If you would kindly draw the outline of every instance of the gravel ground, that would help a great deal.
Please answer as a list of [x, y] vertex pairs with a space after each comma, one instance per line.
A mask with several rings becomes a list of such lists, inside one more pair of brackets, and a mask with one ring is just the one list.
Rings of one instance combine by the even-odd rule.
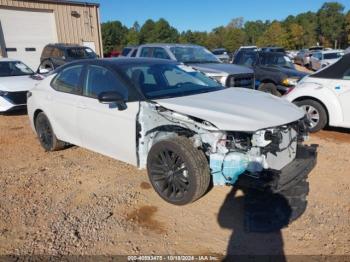
[[245, 233], [243, 223], [243, 204], [244, 196], [241, 191], [236, 192], [229, 187], [216, 187], [198, 201], [188, 206], [178, 207], [167, 204], [159, 198], [150, 186], [146, 173], [126, 164], [77, 147], [71, 147], [62, 151], [47, 154], [43, 151], [31, 129], [26, 115], [0, 115], [0, 254], [25, 255], [40, 254], [61, 255], [163, 254], [213, 254], [224, 255], [228, 253], [253, 254], [305, 254], [322, 255], [337, 254], [350, 255], [350, 132], [346, 130], [337, 130], [323, 131], [311, 137], [309, 144], [319, 144], [318, 165], [309, 176], [310, 188], [307, 208], [303, 216], [279, 232], [264, 234]]

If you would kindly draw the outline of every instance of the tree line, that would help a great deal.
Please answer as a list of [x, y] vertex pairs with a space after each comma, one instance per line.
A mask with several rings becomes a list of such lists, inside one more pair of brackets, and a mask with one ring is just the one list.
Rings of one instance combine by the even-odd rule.
[[299, 14], [295, 16], [291, 15], [281, 21], [260, 20], [244, 22], [243, 17], [233, 18], [229, 24], [215, 28], [211, 32], [201, 31], [191, 31], [191, 30], [180, 32], [172, 26], [163, 18], [156, 21], [149, 19], [141, 26], [137, 21], [130, 29], [118, 21], [110, 21], [101, 24], [104, 50], [105, 54], [115, 50], [120, 50], [127, 45], [135, 45], [147, 43], [191, 43], [205, 46], [210, 49], [223, 47], [232, 52], [242, 45], [273, 46], [279, 46], [289, 49], [299, 49], [319, 44], [327, 47], [340, 48], [346, 48], [350, 43], [350, 9], [346, 12], [344, 6], [337, 2], [325, 2], [317, 12], [307, 12]]

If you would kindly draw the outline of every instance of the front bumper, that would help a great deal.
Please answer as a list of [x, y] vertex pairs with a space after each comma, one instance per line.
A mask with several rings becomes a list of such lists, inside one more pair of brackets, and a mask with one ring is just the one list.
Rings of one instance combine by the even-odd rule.
[[296, 158], [289, 164], [281, 170], [273, 170], [269, 169], [262, 172], [257, 175], [256, 176], [248, 173], [245, 173], [241, 175], [235, 185], [240, 188], [249, 189], [254, 189], [276, 193], [290, 188], [297, 184], [302, 180], [307, 177], [312, 170], [315, 166], [317, 162], [317, 146], [311, 146], [299, 145], [297, 151]]
[[0, 112], [7, 112], [11, 111], [24, 109], [26, 108], [26, 104], [14, 104], [6, 99], [2, 97], [0, 97]]

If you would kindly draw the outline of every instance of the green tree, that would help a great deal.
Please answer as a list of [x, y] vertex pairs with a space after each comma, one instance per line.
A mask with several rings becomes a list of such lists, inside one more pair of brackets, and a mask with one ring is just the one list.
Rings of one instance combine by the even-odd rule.
[[279, 21], [274, 21], [267, 29], [263, 34], [258, 40], [258, 42], [257, 42], [259, 46], [280, 46], [284, 47], [287, 46], [287, 36], [286, 32]]
[[103, 43], [104, 53], [108, 53], [115, 49], [121, 49], [126, 43], [126, 36], [128, 32], [128, 30], [121, 22], [117, 21], [109, 21], [111, 22], [102, 23], [101, 25], [102, 39]]
[[228, 51], [232, 52], [239, 48], [241, 46], [245, 44], [246, 36], [245, 32], [241, 29], [237, 28], [226, 28], [224, 34], [223, 47], [227, 49]]
[[344, 34], [345, 18], [344, 13], [344, 7], [342, 4], [335, 2], [325, 2], [317, 14], [319, 26], [319, 32], [322, 37], [327, 41], [333, 43], [337, 48], [337, 44], [341, 41]]
[[305, 32], [302, 26], [296, 23], [293, 23], [289, 25], [287, 30], [288, 40], [288, 47], [291, 49], [299, 49], [303, 47], [304, 45], [303, 37]]
[[349, 11], [346, 16], [345, 19], [346, 23], [345, 21], [346, 24], [345, 29], [345, 34], [346, 44], [349, 45], [350, 45], [350, 11]]
[[163, 43], [176, 43], [178, 42], [179, 34], [177, 30], [168, 23], [165, 19], [161, 18], [155, 24], [154, 31], [153, 29], [152, 36], [154, 37], [154, 41], [156, 42]]
[[301, 26], [303, 29], [304, 33], [302, 37], [302, 39], [303, 47], [307, 47], [312, 46], [317, 44], [319, 37], [317, 36], [318, 22], [317, 16], [316, 13], [310, 12], [305, 12], [307, 13], [302, 13], [296, 16], [294, 22]]
[[247, 44], [254, 45], [256, 45], [257, 41], [262, 35], [266, 30], [268, 28], [269, 24], [268, 22], [264, 22], [260, 20], [256, 20], [258, 21], [250, 21], [246, 22], [244, 26], [244, 30], [246, 35]]
[[152, 31], [153, 32], [155, 26], [155, 22], [152, 19], [148, 19], [142, 26], [140, 29], [139, 36], [139, 40], [140, 44], [146, 43], [148, 42], [152, 42], [153, 40], [153, 36], [151, 36]]

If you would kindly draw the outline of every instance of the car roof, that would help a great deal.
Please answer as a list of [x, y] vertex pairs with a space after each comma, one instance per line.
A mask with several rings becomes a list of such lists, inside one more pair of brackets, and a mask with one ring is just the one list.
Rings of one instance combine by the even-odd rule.
[[82, 47], [80, 48], [85, 48], [85, 46], [83, 46], [76, 44], [60, 43], [52, 43], [54, 44], [49, 44], [45, 47], [50, 47], [65, 48], [77, 48]]
[[195, 44], [186, 44], [170, 43], [148, 43], [150, 44], [145, 44], [138, 46], [141, 47], [203, 47]]
[[78, 64], [84, 64], [105, 65], [114, 66], [121, 65], [142, 65], [163, 64], [180, 64], [179, 62], [171, 60], [166, 59], [148, 58], [140, 58], [118, 57], [113, 57], [111, 58], [89, 59], [79, 60], [65, 64], [64, 66], [58, 67], [60, 68]]

